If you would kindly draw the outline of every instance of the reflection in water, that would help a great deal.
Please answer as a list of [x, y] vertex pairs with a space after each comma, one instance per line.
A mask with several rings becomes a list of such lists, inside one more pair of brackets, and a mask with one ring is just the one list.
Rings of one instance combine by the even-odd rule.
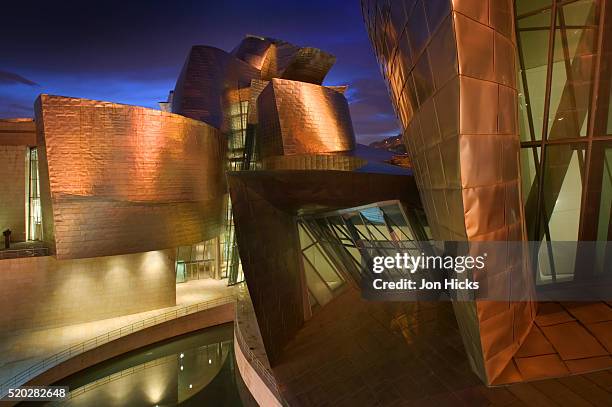
[[57, 406], [228, 406], [241, 406], [235, 379], [233, 349], [233, 324], [228, 324], [207, 329], [160, 344], [151, 346], [122, 356], [85, 370], [56, 384], [70, 386], [70, 399], [52, 405]]

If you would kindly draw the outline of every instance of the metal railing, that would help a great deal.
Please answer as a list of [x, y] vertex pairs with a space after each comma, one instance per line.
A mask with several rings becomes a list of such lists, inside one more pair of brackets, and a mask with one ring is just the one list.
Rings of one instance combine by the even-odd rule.
[[42, 360], [3, 383], [0, 387], [0, 398], [5, 396], [10, 388], [14, 388], [23, 385], [35, 377], [69, 359], [102, 345], [150, 327], [175, 319], [236, 301], [236, 295], [223, 297], [174, 309], [165, 313], [147, 318], [108, 332], [72, 346], [47, 358]]

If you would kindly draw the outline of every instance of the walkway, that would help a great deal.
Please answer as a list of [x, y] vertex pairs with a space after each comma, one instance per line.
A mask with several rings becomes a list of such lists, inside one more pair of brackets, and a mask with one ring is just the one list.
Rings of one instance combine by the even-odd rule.
[[227, 287], [227, 280], [207, 280], [196, 280], [177, 285], [176, 302], [176, 307], [170, 307], [119, 317], [67, 326], [37, 330], [25, 330], [13, 332], [9, 335], [0, 337], [0, 384], [39, 361], [72, 345], [104, 333], [143, 319], [164, 313], [178, 307], [236, 294], [239, 286]]

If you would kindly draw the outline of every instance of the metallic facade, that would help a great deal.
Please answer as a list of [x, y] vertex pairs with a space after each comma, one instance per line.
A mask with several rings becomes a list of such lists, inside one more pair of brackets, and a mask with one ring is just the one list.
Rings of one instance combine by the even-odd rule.
[[226, 105], [225, 100], [226, 91], [249, 86], [252, 79], [260, 78], [260, 70], [218, 48], [206, 46], [193, 46], [189, 54], [178, 79], [174, 90], [172, 104], [172, 112], [207, 123], [212, 126], [223, 130]]
[[354, 135], [347, 102], [344, 95], [329, 88], [308, 83], [281, 79], [273, 79], [261, 93], [257, 101], [258, 120], [260, 131], [259, 141], [262, 158], [274, 156], [321, 153], [335, 153], [353, 150], [355, 144]]
[[173, 114], [144, 108], [76, 98], [41, 95], [36, 104], [44, 235], [45, 241], [54, 249], [58, 259], [79, 258], [141, 252], [197, 243], [218, 236], [221, 227], [224, 190], [222, 172], [225, 149], [219, 131], [206, 124]]
[[[434, 240], [521, 240], [525, 237], [520, 185], [515, 56], [513, 5], [510, 0], [491, 1], [469, 0], [370, 1], [363, 0], [362, 9], [368, 31], [383, 73], [388, 82], [392, 101], [403, 128], [404, 142], [413, 161], [416, 179]], [[523, 281], [515, 282], [515, 288], [524, 292], [524, 302], [484, 302], [455, 304], [456, 315], [473, 368], [485, 382], [491, 383], [505, 368], [529, 331], [535, 315], [531, 278], [525, 259], [511, 258], [509, 263], [491, 264], [486, 273], [499, 273], [499, 279], [517, 267], [523, 269]]]

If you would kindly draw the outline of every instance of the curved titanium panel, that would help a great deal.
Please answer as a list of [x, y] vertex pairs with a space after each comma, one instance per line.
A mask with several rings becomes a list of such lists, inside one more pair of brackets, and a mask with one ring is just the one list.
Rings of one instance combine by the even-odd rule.
[[258, 115], [260, 128], [261, 158], [273, 156], [319, 153], [335, 153], [352, 150], [355, 144], [355, 139], [347, 101], [342, 94], [332, 89], [312, 84], [281, 79], [273, 79], [262, 92], [258, 99]]
[[207, 46], [193, 46], [175, 86], [172, 104], [172, 112], [207, 123], [221, 130], [224, 124], [224, 106], [225, 92], [229, 89], [238, 89], [248, 87], [252, 79], [259, 79], [260, 71], [247, 63], [220, 49]]
[[319, 49], [310, 47], [306, 47], [299, 50], [292, 61], [283, 72], [281, 78], [286, 79], [311, 83], [321, 85], [325, 77], [336, 61], [336, 57]]
[[203, 123], [173, 114], [145, 108], [90, 100], [46, 95], [41, 95], [36, 103], [40, 162], [41, 198], [46, 222], [44, 237], [54, 248], [59, 259], [92, 257], [141, 252], [193, 244], [217, 236], [221, 227], [224, 189], [222, 177], [224, 141], [217, 130]]
[[316, 48], [308, 47], [299, 47], [292, 44], [276, 40], [271, 40], [275, 42], [267, 49], [261, 68], [261, 78], [265, 80], [270, 80], [273, 78], [279, 78], [311, 83], [320, 85], [336, 60], [335, 56]]
[[255, 68], [261, 70], [268, 50], [272, 44], [272, 41], [268, 39], [254, 36], [247, 36], [232, 50], [231, 54], [237, 58], [249, 64]]
[[[383, 72], [387, 79], [392, 101], [403, 128], [404, 141], [413, 161], [416, 178], [434, 240], [524, 240], [524, 219], [520, 193], [519, 150], [516, 111], [517, 100], [512, 0], [466, 0], [370, 1], [362, 0], [362, 10], [369, 34]], [[490, 264], [489, 274], [507, 274], [513, 269], [523, 270], [522, 291], [526, 301], [518, 303], [503, 302], [497, 303], [455, 304], [455, 311], [473, 367], [483, 380], [490, 383], [506, 366], [531, 327], [534, 311], [531, 277], [521, 258], [513, 258], [506, 264]]]

